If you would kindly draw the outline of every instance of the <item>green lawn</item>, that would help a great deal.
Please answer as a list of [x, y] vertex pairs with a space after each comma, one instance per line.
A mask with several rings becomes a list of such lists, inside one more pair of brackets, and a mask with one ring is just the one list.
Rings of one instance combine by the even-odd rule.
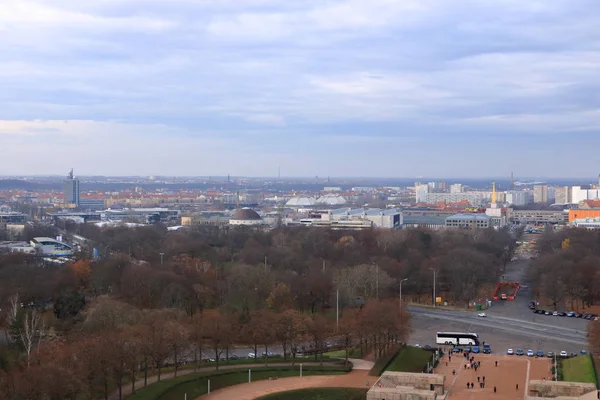
[[349, 388], [311, 388], [307, 389], [295, 390], [272, 394], [258, 398], [257, 400], [365, 400], [367, 391], [369, 389]]
[[562, 377], [564, 381], [593, 383], [596, 384], [596, 378], [592, 360], [590, 355], [585, 355], [562, 360]]
[[[345, 350], [335, 350], [337, 351], [332, 351], [323, 353], [323, 358], [327, 357], [334, 358], [345, 358], [346, 355]], [[348, 352], [349, 359], [350, 358], [360, 358], [362, 357], [361, 353], [361, 349], [358, 347], [354, 347], [356, 348], [350, 348]]]
[[[131, 400], [182, 400], [187, 392], [188, 399], [193, 399], [207, 393], [208, 387], [208, 380], [210, 379], [212, 391], [234, 385], [248, 382], [248, 369], [240, 369], [199, 373], [191, 374], [154, 383], [140, 390], [135, 394], [127, 398]], [[252, 381], [268, 379], [271, 377], [286, 377], [299, 376], [299, 366], [286, 366], [284, 367], [268, 367], [252, 368]], [[342, 367], [314, 366], [305, 366], [303, 369], [303, 376], [316, 375], [337, 375], [346, 373], [350, 371]]]
[[385, 370], [387, 371], [408, 372], [413, 372], [418, 373], [422, 372], [426, 366], [428, 361], [431, 362], [433, 353], [422, 349], [408, 346], [406, 346], [400, 350]]

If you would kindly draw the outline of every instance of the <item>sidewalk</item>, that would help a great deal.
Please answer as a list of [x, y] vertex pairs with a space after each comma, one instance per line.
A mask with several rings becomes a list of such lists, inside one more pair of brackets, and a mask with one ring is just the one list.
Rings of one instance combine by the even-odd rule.
[[[222, 365], [219, 366], [219, 371], [236, 369], [245, 370], [252, 368], [258, 368], [265, 367], [265, 363], [256, 363], [252, 364]], [[205, 372], [216, 371], [216, 367], [211, 366], [198, 368], [195, 372], [193, 368], [187, 369], [182, 369], [178, 371], [177, 377], [191, 374], [197, 372]], [[122, 389], [122, 397], [125, 398], [132, 394], [131, 387], [131, 382], [127, 382]], [[161, 373], [161, 382], [175, 377], [174, 372]], [[143, 372], [141, 379], [137, 379], [135, 383], [136, 391], [144, 387], [144, 383]], [[286, 363], [269, 363], [267, 367], [292, 366], [291, 361]], [[114, 392], [109, 395], [108, 400], [118, 400], [119, 396], [118, 387]], [[155, 375], [148, 376], [148, 385], [149, 385], [158, 381], [158, 375]], [[302, 362], [303, 366], [321, 366], [321, 363], [317, 362]], [[323, 362], [322, 366], [336, 366], [341, 364], [335, 362]], [[295, 366], [299, 366], [300, 362], [296, 361]]]

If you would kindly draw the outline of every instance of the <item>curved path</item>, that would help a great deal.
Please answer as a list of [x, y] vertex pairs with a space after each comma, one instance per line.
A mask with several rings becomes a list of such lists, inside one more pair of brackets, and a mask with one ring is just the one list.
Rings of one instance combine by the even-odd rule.
[[[265, 367], [265, 363], [256, 363], [252, 364], [237, 364], [231, 365], [221, 364], [218, 371], [235, 369], [246, 370], [249, 368], [260, 368]], [[208, 367], [200, 367], [195, 372], [193, 368], [179, 370], [177, 376], [182, 376], [194, 373], [217, 371], [213, 365]], [[322, 364], [318, 362], [303, 362], [303, 366], [336, 366], [341, 365], [337, 362], [323, 362]], [[132, 394], [131, 387], [131, 382], [124, 384], [122, 391], [122, 397], [125, 398]], [[173, 372], [161, 373], [161, 381], [163, 381], [175, 377]], [[144, 379], [142, 378], [136, 380], [136, 390], [144, 389]], [[291, 362], [286, 363], [270, 363], [266, 366], [270, 367], [291, 366]], [[158, 375], [150, 375], [148, 378], [148, 385], [149, 385], [158, 381]], [[119, 400], [118, 390], [110, 394], [108, 398], [110, 400]], [[297, 360], [295, 366], [299, 365]]]
[[332, 375], [314, 376], [283, 378], [272, 380], [265, 380], [236, 385], [218, 390], [208, 395], [204, 395], [197, 398], [199, 400], [250, 400], [273, 393], [299, 389], [319, 387], [339, 387], [362, 388], [368, 389], [376, 380], [376, 377], [368, 376], [368, 370], [354, 370], [346, 375]]

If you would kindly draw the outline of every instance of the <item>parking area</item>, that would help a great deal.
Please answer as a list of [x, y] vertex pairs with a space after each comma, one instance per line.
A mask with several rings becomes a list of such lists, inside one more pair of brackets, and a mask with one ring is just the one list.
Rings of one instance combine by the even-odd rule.
[[[504, 400], [523, 399], [527, 388], [527, 381], [534, 379], [551, 379], [551, 364], [548, 358], [540, 358], [497, 355], [472, 354], [474, 361], [480, 361], [480, 367], [476, 370], [464, 367], [469, 363], [462, 355], [453, 356], [449, 361], [448, 354], [444, 356], [435, 372], [446, 376], [446, 388], [449, 393], [448, 399], [457, 400], [495, 399]], [[481, 388], [478, 382], [478, 376], [480, 382], [485, 378], [485, 387]], [[467, 383], [474, 383], [474, 388], [467, 388]]]

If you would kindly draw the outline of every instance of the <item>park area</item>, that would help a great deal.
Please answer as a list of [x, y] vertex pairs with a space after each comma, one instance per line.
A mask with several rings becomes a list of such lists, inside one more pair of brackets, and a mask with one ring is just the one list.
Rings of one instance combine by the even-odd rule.
[[562, 380], [572, 382], [579, 382], [596, 384], [597, 383], [595, 370], [592, 359], [590, 355], [583, 355], [577, 357], [561, 360], [560, 364], [559, 372], [562, 376]]

